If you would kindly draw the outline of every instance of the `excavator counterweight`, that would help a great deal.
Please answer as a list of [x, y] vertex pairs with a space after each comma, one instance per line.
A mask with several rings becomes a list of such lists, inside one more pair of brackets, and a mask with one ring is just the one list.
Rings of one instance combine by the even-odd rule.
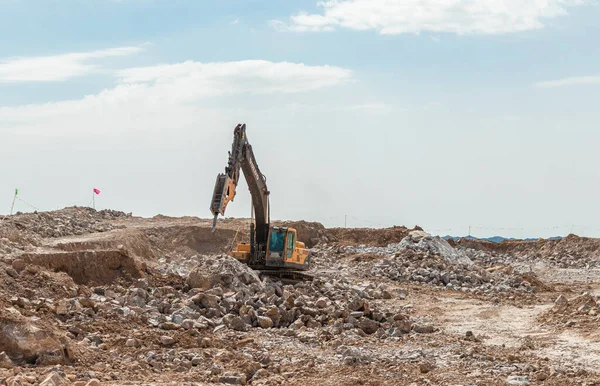
[[250, 226], [250, 242], [238, 244], [231, 252], [231, 256], [245, 263], [264, 274], [294, 280], [310, 280], [310, 276], [297, 272], [308, 270], [311, 256], [309, 251], [302, 242], [298, 242], [296, 230], [292, 228], [272, 227], [270, 221], [269, 191], [266, 182], [266, 178], [260, 171], [251, 146], [248, 141], [245, 124], [238, 124], [234, 130], [234, 138], [225, 172], [218, 175], [215, 185], [210, 208], [214, 217], [212, 231], [215, 231], [219, 214], [224, 216], [227, 205], [234, 200], [239, 179], [240, 168], [244, 175], [251, 195], [254, 218]]

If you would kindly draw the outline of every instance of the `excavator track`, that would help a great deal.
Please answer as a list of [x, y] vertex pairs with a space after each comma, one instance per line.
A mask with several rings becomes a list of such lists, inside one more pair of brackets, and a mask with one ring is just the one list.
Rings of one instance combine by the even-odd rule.
[[274, 278], [279, 280], [285, 284], [296, 284], [302, 282], [312, 281], [315, 278], [311, 275], [310, 275], [296, 271], [288, 270], [257, 269], [255, 269], [261, 277], [267, 277]]

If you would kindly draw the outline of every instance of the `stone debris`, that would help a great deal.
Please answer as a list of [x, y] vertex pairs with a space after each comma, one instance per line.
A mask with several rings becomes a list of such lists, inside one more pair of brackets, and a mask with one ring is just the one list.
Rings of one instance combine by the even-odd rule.
[[56, 372], [52, 372], [41, 382], [40, 386], [63, 386], [68, 384], [68, 381], [67, 381], [57, 373]]
[[7, 369], [11, 369], [16, 366], [9, 356], [3, 351], [1, 352], [0, 353], [0, 367], [3, 368]]
[[[499, 269], [490, 269], [471, 260], [465, 252], [454, 248], [444, 239], [437, 237], [432, 237], [423, 232], [413, 232], [398, 244], [391, 244], [386, 247], [351, 246], [343, 248], [335, 248], [324, 246], [319, 249], [320, 256], [335, 253], [342, 256], [381, 256], [376, 261], [360, 261], [354, 269], [357, 271], [370, 273], [366, 277], [372, 278], [383, 277], [400, 282], [415, 282], [480, 294], [510, 293], [514, 292], [527, 293], [535, 292], [535, 288], [521, 273]], [[530, 277], [536, 277], [532, 272], [526, 271]], [[332, 260], [327, 260], [324, 264], [329, 264]]]
[[342, 249], [346, 254], [371, 254], [388, 256], [402, 253], [409, 250], [420, 253], [439, 256], [443, 258], [450, 264], [467, 265], [472, 265], [473, 261], [464, 253], [455, 249], [445, 240], [437, 236], [433, 237], [426, 233], [421, 231], [413, 231], [399, 243], [395, 244], [390, 244], [386, 247], [373, 247], [359, 246], [357, 247], [349, 246]]
[[435, 368], [435, 364], [431, 361], [425, 361], [420, 364], [419, 367], [420, 372], [425, 374], [430, 372], [434, 370]]
[[15, 229], [19, 230], [26, 235], [31, 234], [44, 238], [48, 238], [61, 237], [75, 235], [82, 235], [87, 233], [102, 232], [120, 228], [107, 221], [129, 216], [125, 213], [111, 210], [103, 210], [97, 211], [91, 208], [83, 207], [73, 207], [49, 213], [45, 212], [21, 214], [9, 217], [0, 223], [0, 240], [3, 234]]
[[564, 306], [568, 304], [568, 300], [565, 296], [561, 294], [554, 302], [556, 306]]
[[[121, 212], [71, 208], [53, 213], [19, 214], [0, 225], [0, 385], [58, 385], [177, 384], [193, 386], [206, 384], [259, 385], [307, 384], [361, 384], [367, 379], [374, 384], [520, 384], [577, 379], [582, 385], [597, 375], [579, 363], [537, 356], [539, 347], [548, 347], [534, 338], [519, 340], [517, 347], [488, 346], [489, 336], [483, 325], [457, 332], [442, 325], [452, 308], [470, 302], [513, 301], [518, 307], [536, 305], [536, 262], [475, 249], [432, 236], [417, 227], [413, 230], [401, 227], [381, 231], [316, 229], [309, 238], [315, 243], [310, 272], [314, 281], [291, 284], [260, 277], [254, 270], [223, 253], [206, 252], [206, 245], [221, 235], [202, 231], [197, 219], [174, 220], [162, 215], [142, 221]], [[66, 251], [94, 249], [128, 250], [141, 267], [139, 276], [121, 275], [109, 280], [73, 280], [79, 269], [38, 266], [19, 256], [58, 245]], [[597, 328], [600, 312], [600, 300], [594, 293], [554, 294], [539, 324], [558, 329]], [[144, 227], [143, 237], [112, 239], [129, 220], [136, 225], [135, 232]], [[125, 271], [124, 265], [103, 258], [102, 254], [92, 254], [95, 264], [108, 264], [116, 271]], [[493, 321], [495, 310], [474, 314]], [[101, 233], [112, 231], [89, 242], [86, 233]], [[226, 244], [208, 249], [225, 251], [232, 240], [226, 239]], [[170, 221], [182, 221], [170, 229]]]
[[499, 243], [465, 238], [458, 240], [456, 249], [461, 250], [475, 260], [481, 261], [488, 265], [501, 265], [530, 264], [534, 262], [543, 264], [544, 266], [562, 268], [600, 268], [600, 239], [586, 238], [574, 235], [570, 235], [564, 238], [553, 240], [546, 240], [542, 239], [529, 241], [510, 240]]
[[506, 381], [508, 385], [529, 385], [530, 383], [529, 378], [525, 376], [522, 376], [512, 375], [508, 377]]

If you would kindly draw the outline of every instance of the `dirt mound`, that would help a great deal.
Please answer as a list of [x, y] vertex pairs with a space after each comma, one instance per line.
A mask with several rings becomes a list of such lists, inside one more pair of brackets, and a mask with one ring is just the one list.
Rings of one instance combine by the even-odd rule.
[[47, 252], [24, 253], [18, 257], [26, 263], [42, 266], [51, 270], [65, 272], [78, 284], [99, 285], [111, 283], [120, 278], [129, 280], [142, 277], [142, 270], [125, 249], [118, 250], [79, 251], [71, 252], [57, 252], [53, 251]]
[[29, 246], [39, 246], [43, 238], [52, 238], [109, 231], [121, 227], [112, 224], [109, 220], [128, 216], [124, 213], [110, 210], [97, 211], [91, 208], [83, 207], [70, 207], [61, 210], [48, 212], [36, 212], [9, 216], [0, 222], [0, 250], [9, 253], [16, 249], [23, 249]]
[[[324, 230], [321, 239], [323, 243], [331, 244], [350, 245], [385, 246], [394, 243], [398, 243], [408, 235], [411, 230], [403, 226], [395, 226], [390, 228], [377, 229], [367, 228], [328, 228]], [[421, 228], [417, 227], [412, 230], [421, 230]]]
[[231, 229], [218, 229], [213, 233], [210, 228], [201, 226], [187, 225], [178, 226], [160, 227], [145, 229], [144, 233], [150, 240], [153, 247], [167, 254], [190, 256], [197, 254], [213, 254], [226, 252], [233, 242], [236, 232]]
[[317, 222], [295, 221], [286, 221], [282, 222], [276, 221], [271, 224], [277, 226], [285, 227], [289, 227], [293, 228], [297, 230], [298, 240], [305, 243], [305, 244], [309, 249], [316, 245], [322, 240], [323, 236], [326, 232], [326, 228], [322, 224]]
[[600, 328], [600, 297], [587, 292], [569, 300], [565, 295], [560, 295], [555, 301], [553, 308], [539, 316], [539, 321], [544, 324], [550, 324], [562, 329], [566, 329], [571, 328], [587, 330], [596, 334], [599, 326]]
[[506, 240], [500, 243], [495, 243], [487, 241], [462, 238], [457, 241], [457, 246], [461, 248], [466, 248], [485, 252], [492, 255], [503, 254], [513, 256], [517, 258], [538, 259], [562, 268], [600, 266], [600, 239], [580, 237], [575, 235], [569, 235], [568, 237], [556, 240], [550, 240], [542, 239], [535, 241], [513, 240]]

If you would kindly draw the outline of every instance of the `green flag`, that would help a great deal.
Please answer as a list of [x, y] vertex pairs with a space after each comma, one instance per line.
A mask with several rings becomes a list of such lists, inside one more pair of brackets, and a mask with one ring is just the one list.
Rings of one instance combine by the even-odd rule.
[[15, 196], [19, 195], [18, 194], [18, 189], [15, 189]]

